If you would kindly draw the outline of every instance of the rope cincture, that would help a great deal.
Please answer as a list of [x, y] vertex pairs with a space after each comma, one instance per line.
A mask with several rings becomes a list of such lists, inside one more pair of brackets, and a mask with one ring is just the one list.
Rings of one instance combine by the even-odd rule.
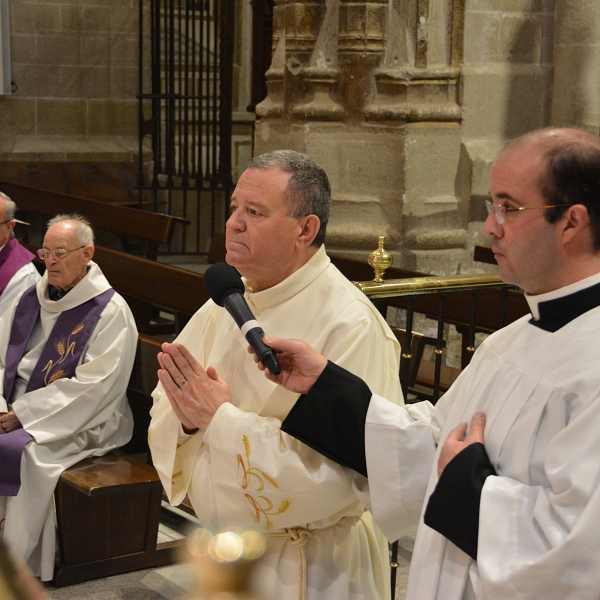
[[268, 537], [279, 539], [288, 539], [292, 545], [296, 547], [298, 552], [298, 600], [307, 600], [307, 564], [305, 547], [309, 539], [315, 534], [333, 527], [347, 520], [353, 520], [357, 523], [361, 515], [354, 516], [346, 516], [338, 521], [327, 526], [315, 529], [297, 528], [288, 528], [280, 532], [269, 533]]

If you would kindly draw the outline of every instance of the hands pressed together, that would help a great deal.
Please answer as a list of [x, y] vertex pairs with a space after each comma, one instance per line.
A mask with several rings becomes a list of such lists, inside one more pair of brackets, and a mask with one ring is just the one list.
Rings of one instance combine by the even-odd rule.
[[[158, 357], [161, 368], [157, 373], [175, 413], [181, 422], [186, 433], [194, 433], [199, 430], [205, 431], [219, 407], [226, 402], [231, 402], [229, 387], [226, 382], [219, 377], [214, 367], [203, 368], [184, 345], [177, 343], [164, 343]], [[304, 394], [308, 393], [327, 365], [327, 359], [303, 341], [277, 338], [264, 336], [264, 342], [276, 351], [281, 367], [281, 373], [276, 377], [260, 361], [249, 346], [248, 352], [253, 354], [258, 367], [268, 379], [293, 392]], [[484, 431], [486, 418], [484, 412], [476, 412], [471, 419], [469, 434], [465, 439], [468, 423], [461, 423], [450, 432], [442, 446], [438, 460], [438, 477], [455, 456], [469, 445], [477, 442], [484, 443]], [[0, 426], [6, 419], [5, 432], [11, 430], [12, 419], [5, 418], [14, 413], [4, 413], [0, 418]]]
[[[205, 431], [219, 407], [226, 402], [231, 402], [229, 387], [225, 381], [220, 378], [215, 368], [210, 366], [205, 370], [184, 345], [177, 343], [164, 343], [157, 357], [160, 365], [158, 376], [177, 418], [181, 421], [185, 433], [194, 433], [199, 430]], [[327, 364], [327, 360], [304, 341], [264, 337], [265, 342], [276, 350], [283, 370], [279, 376], [275, 376], [259, 362], [258, 357], [254, 356], [255, 361], [268, 379], [283, 386], [290, 391], [302, 393], [308, 392]], [[254, 353], [249, 346], [248, 351]]]
[[209, 367], [205, 370], [184, 345], [177, 343], [164, 343], [162, 347], [163, 351], [158, 354], [158, 360], [161, 367], [158, 371], [158, 376], [176, 415], [181, 422], [186, 433], [194, 433], [199, 430], [205, 431], [219, 407], [226, 402], [231, 402], [229, 387], [226, 382], [219, 377], [214, 367]]

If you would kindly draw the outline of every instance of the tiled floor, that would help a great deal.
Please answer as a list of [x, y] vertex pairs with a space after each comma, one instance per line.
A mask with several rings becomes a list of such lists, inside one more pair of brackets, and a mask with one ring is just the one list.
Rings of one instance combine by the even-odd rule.
[[[45, 586], [48, 600], [190, 600], [195, 597], [194, 590], [194, 577], [188, 565], [181, 564], [171, 566], [135, 572], [92, 581], [72, 586], [57, 589], [50, 585]], [[399, 549], [396, 600], [404, 600], [405, 596], [407, 575], [414, 542], [414, 531], [400, 540]], [[160, 541], [179, 538], [190, 525], [189, 517], [183, 513], [163, 511], [163, 516], [159, 537]]]

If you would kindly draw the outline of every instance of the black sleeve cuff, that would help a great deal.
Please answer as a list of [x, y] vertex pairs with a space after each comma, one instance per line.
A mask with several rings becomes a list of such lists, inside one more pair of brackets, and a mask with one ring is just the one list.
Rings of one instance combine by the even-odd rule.
[[364, 433], [366, 416], [372, 394], [364, 381], [330, 361], [309, 392], [299, 398], [282, 424], [282, 430], [334, 461], [367, 476], [367, 472], [364, 439]]
[[468, 446], [453, 458], [445, 468], [428, 502], [424, 517], [425, 524], [440, 533], [475, 560], [477, 560], [477, 552], [480, 504], [482, 489], [487, 477], [496, 473], [487, 455], [484, 445], [479, 442]]

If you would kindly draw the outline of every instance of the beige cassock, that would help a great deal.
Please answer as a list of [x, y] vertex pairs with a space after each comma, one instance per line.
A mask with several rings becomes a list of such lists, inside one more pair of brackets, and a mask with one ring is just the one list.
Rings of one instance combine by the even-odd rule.
[[[133, 421], [126, 396], [126, 391], [135, 356], [137, 331], [131, 311], [122, 297], [115, 293], [103, 311], [85, 347], [74, 377], [55, 381], [46, 387], [25, 394], [27, 383], [53, 327], [61, 312], [75, 307], [109, 289], [110, 285], [97, 265], [91, 261], [89, 272], [68, 294], [58, 301], [51, 301], [47, 294], [47, 274], [36, 286], [41, 307], [40, 319], [34, 329], [24, 356], [19, 365], [14, 387], [12, 408], [25, 429], [35, 438], [26, 446], [21, 463], [21, 487], [16, 497], [0, 497], [0, 519], [5, 518], [3, 540], [18, 555], [28, 562], [31, 569], [44, 581], [53, 578], [55, 551], [55, 522], [53, 492], [59, 477], [64, 469], [89, 456], [99, 456], [126, 443], [131, 437]], [[8, 410], [7, 401], [2, 395], [5, 358], [16, 303], [0, 319], [0, 412]]]
[[[381, 599], [389, 597], [389, 572], [387, 543], [355, 496], [352, 473], [280, 431], [280, 425], [298, 396], [266, 380], [247, 351], [247, 342], [227, 312], [210, 301], [197, 312], [178, 338], [204, 366], [213, 365], [230, 386], [232, 402], [219, 408], [205, 435], [184, 436], [160, 383], [154, 393], [150, 439], [153, 460], [173, 505], [181, 503], [187, 492], [202, 524], [215, 529], [236, 525], [277, 533], [290, 527], [315, 531], [306, 544], [308, 600]], [[322, 246], [309, 262], [281, 283], [265, 291], [245, 294], [250, 308], [267, 334], [305, 340], [330, 359], [363, 378], [373, 390], [389, 398], [401, 399], [398, 375], [399, 347], [392, 333], [368, 299], [332, 266]], [[257, 579], [263, 584], [262, 597], [293, 600], [298, 597], [298, 575], [299, 553], [289, 537], [274, 537]]]
[[[486, 412], [485, 448], [498, 476], [487, 477], [481, 495], [477, 563], [440, 534], [421, 523], [416, 537], [407, 590], [407, 600], [540, 600], [598, 600], [600, 594], [600, 352], [600, 306], [583, 313], [553, 333], [532, 325], [528, 315], [492, 335], [479, 347], [470, 364], [436, 406], [423, 402], [400, 410], [374, 395], [367, 414], [365, 437], [370, 499], [363, 498], [389, 540], [401, 535], [407, 510], [415, 512], [423, 498], [428, 498], [437, 483], [437, 447], [460, 422], [468, 422], [476, 411]], [[535, 316], [539, 303], [559, 298], [600, 283], [600, 274], [561, 289], [527, 299]]]

